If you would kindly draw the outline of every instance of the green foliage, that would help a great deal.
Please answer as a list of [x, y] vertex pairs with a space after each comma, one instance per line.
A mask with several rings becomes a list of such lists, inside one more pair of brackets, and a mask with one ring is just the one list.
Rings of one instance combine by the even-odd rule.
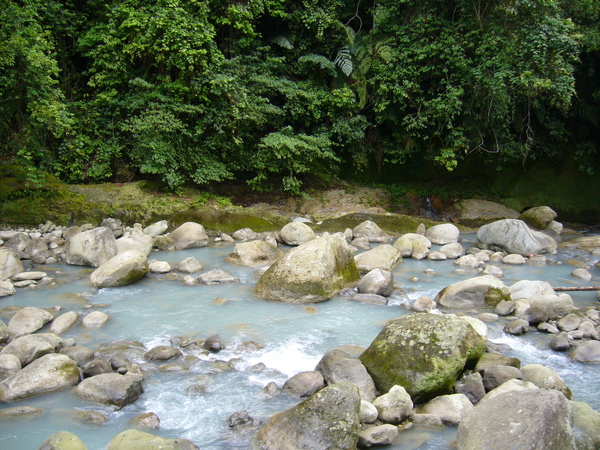
[[372, 4], [337, 0], [255, 0], [244, 2], [189, 0], [118, 0], [79, 2], [72, 0], [0, 0], [0, 157], [49, 171], [69, 182], [128, 181], [140, 176], [160, 180], [176, 191], [187, 183], [206, 185], [234, 178], [247, 180], [253, 188], [278, 187], [297, 195], [308, 178], [332, 176], [343, 170], [354, 172], [375, 167], [381, 172], [388, 165], [425, 161], [453, 171], [461, 167], [465, 159], [477, 158], [503, 167], [510, 162], [552, 159], [558, 163], [568, 154], [576, 158], [582, 169], [591, 173], [598, 168], [598, 50], [600, 46], [600, 1], [510, 0], [380, 0]]

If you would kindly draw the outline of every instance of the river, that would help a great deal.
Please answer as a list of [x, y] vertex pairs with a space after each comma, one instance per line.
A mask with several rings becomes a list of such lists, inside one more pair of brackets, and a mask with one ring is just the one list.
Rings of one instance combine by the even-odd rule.
[[[96, 290], [88, 281], [90, 268], [54, 264], [43, 269], [57, 281], [53, 286], [19, 290], [16, 295], [0, 300], [5, 324], [11, 306], [61, 307], [61, 311], [89, 312], [89, 307], [106, 312], [111, 318], [103, 328], [91, 330], [78, 326], [61, 336], [94, 349], [101, 343], [121, 339], [140, 340], [147, 348], [170, 343], [175, 337], [205, 338], [218, 332], [226, 348], [220, 352], [207, 355], [183, 349], [186, 358], [175, 361], [180, 367], [169, 366], [173, 361], [147, 363], [142, 357], [138, 360], [145, 374], [144, 393], [137, 402], [115, 412], [82, 400], [69, 390], [9, 404], [0, 404], [0, 408], [26, 405], [41, 408], [46, 412], [40, 416], [0, 420], [0, 449], [37, 449], [48, 436], [57, 430], [68, 430], [79, 436], [90, 449], [104, 449], [112, 437], [131, 426], [130, 421], [139, 414], [153, 411], [160, 419], [160, 429], [147, 431], [166, 437], [191, 439], [201, 449], [248, 448], [252, 433], [228, 429], [227, 419], [235, 411], [246, 410], [256, 421], [267, 420], [271, 414], [293, 406], [298, 400], [283, 394], [271, 398], [262, 391], [270, 381], [282, 386], [286, 379], [299, 372], [313, 369], [326, 351], [341, 345], [368, 346], [387, 321], [410, 312], [405, 305], [423, 295], [433, 297], [448, 284], [477, 275], [475, 270], [459, 275], [453, 262], [404, 259], [394, 271], [395, 282], [405, 290], [409, 300], [386, 306], [361, 303], [340, 296], [312, 306], [266, 302], [253, 297], [252, 290], [261, 273], [255, 269], [233, 265], [223, 261], [235, 244], [216, 243], [204, 248], [171, 252], [153, 252], [149, 258], [176, 263], [190, 256], [197, 258], [207, 270], [220, 268], [239, 278], [241, 283], [212, 286], [200, 285], [188, 286], [168, 275], [150, 274], [138, 283], [127, 287]], [[522, 364], [539, 363], [555, 369], [573, 391], [574, 399], [588, 402], [595, 409], [600, 411], [600, 365], [572, 364], [565, 355], [548, 350], [549, 335], [535, 331], [519, 337], [504, 335], [501, 321], [488, 323], [490, 340], [511, 346], [506, 355], [520, 357]], [[552, 263], [542, 267], [525, 265], [513, 266], [498, 264], [505, 273], [506, 286], [523, 279], [548, 281], [554, 286], [598, 285], [600, 275], [597, 268], [591, 269], [595, 280], [586, 283], [569, 275], [575, 267], [563, 261], [573, 258], [594, 262], [589, 253], [571, 250], [549, 257]], [[401, 433], [401, 439], [392, 449], [445, 449], [455, 439], [456, 427], [446, 427], [441, 430], [416, 427]], [[595, 292], [576, 292], [571, 295], [580, 308], [599, 306]], [[81, 419], [81, 411], [101, 411], [108, 419], [103, 425]], [[202, 385], [206, 392], [193, 395], [185, 393], [190, 385]], [[249, 341], [259, 342], [262, 349], [249, 351], [242, 344]], [[465, 246], [473, 245], [474, 235], [460, 236]], [[432, 269], [436, 273], [426, 274], [425, 269]]]

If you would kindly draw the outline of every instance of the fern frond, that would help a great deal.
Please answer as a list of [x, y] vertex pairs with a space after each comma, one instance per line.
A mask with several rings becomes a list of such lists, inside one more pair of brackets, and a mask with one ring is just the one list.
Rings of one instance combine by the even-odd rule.
[[299, 63], [312, 63], [318, 65], [322, 70], [326, 70], [328, 72], [332, 75], [335, 75], [335, 71], [336, 65], [324, 56], [315, 54], [309, 54], [307, 55], [301, 56], [298, 60]]
[[352, 60], [352, 55], [350, 49], [347, 47], [342, 47], [338, 52], [336, 57], [334, 63], [346, 76], [350, 76], [352, 74], [354, 67]]
[[293, 49], [294, 47], [293, 45], [287, 37], [282, 35], [280, 35], [271, 39], [272, 42], [278, 45], [283, 48], [288, 49]]

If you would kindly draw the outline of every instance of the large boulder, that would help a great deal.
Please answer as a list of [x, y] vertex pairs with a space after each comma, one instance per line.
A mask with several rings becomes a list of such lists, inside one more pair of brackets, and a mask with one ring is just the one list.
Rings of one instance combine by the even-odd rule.
[[378, 268], [389, 271], [393, 270], [396, 265], [402, 260], [401, 253], [398, 247], [388, 244], [381, 244], [374, 248], [365, 252], [359, 254], [354, 257], [355, 262], [359, 272], [364, 274]]
[[518, 218], [518, 219], [523, 221], [534, 230], [543, 230], [557, 217], [557, 213], [548, 206], [540, 206], [531, 208], [523, 212]]
[[168, 223], [166, 220], [162, 220], [157, 222], [150, 225], [143, 230], [145, 234], [152, 238], [156, 237], [164, 233], [168, 228]]
[[87, 378], [80, 383], [76, 389], [77, 394], [87, 400], [121, 408], [136, 401], [143, 392], [143, 388], [142, 384], [143, 378], [138, 366], [135, 365], [124, 375], [117, 373], [104, 373]]
[[503, 300], [510, 300], [510, 294], [509, 290], [502, 281], [495, 277], [490, 275], [485, 275], [457, 282], [450, 285], [440, 291], [433, 300], [440, 305], [447, 308], [462, 308], [481, 307], [487, 305], [494, 306]]
[[563, 393], [567, 399], [571, 399], [572, 395], [571, 391], [559, 375], [552, 369], [546, 366], [539, 364], [529, 364], [524, 366], [520, 369], [523, 376], [523, 380], [530, 382], [542, 389], [556, 389]]
[[527, 314], [535, 312], [535, 314], [542, 317], [546, 320], [554, 320], [559, 319], [565, 316], [575, 309], [575, 305], [572, 299], [568, 294], [562, 293], [557, 295], [553, 288], [548, 282], [540, 281], [521, 280], [510, 286], [509, 289], [513, 301], [523, 301], [529, 304], [529, 308], [524, 312]]
[[229, 254], [225, 259], [225, 261], [246, 266], [252, 266], [267, 265], [271, 264], [283, 256], [284, 252], [278, 248], [262, 240], [255, 240], [250, 242], [244, 242], [236, 244], [232, 253]]
[[360, 357], [380, 392], [387, 392], [395, 385], [403, 386], [416, 403], [424, 402], [436, 396], [450, 393], [455, 382], [465, 369], [474, 367], [485, 350], [485, 341], [469, 323], [457, 317], [434, 314], [417, 314], [403, 316], [388, 323], [367, 349]]
[[0, 281], [6, 280], [16, 274], [24, 271], [23, 265], [20, 259], [15, 252], [9, 249], [0, 249]]
[[120, 253], [104, 263], [93, 272], [90, 276], [90, 282], [95, 286], [99, 288], [125, 286], [134, 283], [144, 276], [149, 272], [148, 262], [146, 253], [138, 250], [127, 250], [122, 253]]
[[112, 231], [106, 227], [99, 227], [76, 234], [69, 239], [64, 259], [67, 264], [98, 267], [117, 254], [117, 247], [116, 240]]
[[581, 343], [577, 345], [574, 349], [569, 352], [568, 356], [571, 360], [571, 361], [583, 363], [600, 363], [600, 341], [593, 340], [589, 340]]
[[384, 243], [390, 242], [392, 240], [391, 236], [384, 231], [374, 222], [370, 220], [368, 220], [361, 223], [352, 229], [352, 235], [355, 239], [358, 238], [366, 238], [369, 242]]
[[577, 449], [582, 450], [595, 450], [600, 448], [600, 433], [597, 432], [600, 430], [600, 412], [593, 409], [587, 403], [579, 401], [572, 401], [570, 402], [574, 415], [573, 430], [575, 437]]
[[376, 396], [376, 390], [374, 382], [361, 361], [338, 349], [334, 349], [326, 353], [315, 368], [315, 370], [321, 373], [327, 385], [343, 382], [349, 382], [355, 384], [359, 389], [361, 399], [370, 402], [374, 400]]
[[33, 333], [43, 327], [48, 322], [54, 318], [48, 311], [34, 307], [25, 307], [16, 312], [8, 323], [8, 332], [15, 336], [20, 336]]
[[556, 253], [557, 244], [555, 240], [547, 235], [530, 229], [525, 222], [515, 219], [505, 219], [482, 226], [477, 233], [477, 240], [485, 247], [498, 247], [510, 254], [519, 254], [525, 256], [537, 255], [544, 253]]
[[508, 447], [516, 449], [575, 449], [575, 441], [571, 426], [573, 422], [573, 413], [568, 400], [559, 391], [536, 389], [508, 392], [481, 402], [465, 414], [458, 428], [457, 439], [457, 449], [462, 450], [504, 450]]
[[467, 395], [460, 393], [455, 394], [439, 396], [431, 400], [425, 404], [416, 408], [415, 409], [414, 413], [419, 414], [431, 414], [440, 418], [443, 423], [457, 425], [461, 422], [463, 416], [474, 407]]
[[152, 250], [153, 244], [153, 238], [147, 235], [139, 233], [136, 233], [121, 237], [116, 241], [118, 253], [122, 253], [128, 250], [137, 250], [146, 254], [149, 255]]
[[360, 404], [360, 395], [357, 387], [350, 383], [339, 383], [327, 387], [316, 393], [300, 404], [288, 410], [279, 413], [272, 417], [267, 424], [260, 429], [256, 438], [257, 448], [279, 450], [306, 449], [318, 450], [327, 448], [348, 449], [356, 448], [360, 426], [359, 418]]
[[389, 271], [377, 268], [367, 273], [360, 281], [357, 286], [358, 292], [364, 294], [374, 294], [382, 296], [389, 296], [393, 293], [394, 287], [394, 283], [393, 274]]
[[410, 396], [403, 386], [393, 386], [388, 393], [382, 395], [376, 398], [373, 404], [378, 413], [378, 419], [386, 423], [395, 424], [399, 424], [405, 421], [412, 413], [413, 407], [414, 405]]
[[299, 222], [290, 222], [283, 227], [280, 232], [280, 236], [284, 243], [291, 246], [297, 246], [314, 239], [316, 235], [312, 228], [305, 223]]
[[79, 314], [74, 311], [69, 311], [57, 317], [53, 320], [51, 325], [49, 331], [54, 334], [59, 335], [69, 330], [76, 324], [79, 319]]
[[176, 250], [192, 248], [204, 247], [208, 245], [208, 237], [203, 226], [200, 224], [193, 222], [186, 222], [169, 234], [169, 236], [173, 243]]
[[75, 385], [79, 382], [79, 370], [75, 361], [65, 355], [52, 353], [43, 356], [33, 362], [15, 374], [4, 380], [0, 385], [0, 400], [8, 402], [53, 392], [63, 390]]
[[107, 445], [106, 450], [193, 450], [199, 448], [189, 440], [180, 438], [174, 439], [165, 438], [153, 434], [134, 429], [129, 429], [120, 433], [111, 440]]
[[495, 221], [503, 219], [516, 219], [519, 215], [518, 211], [508, 208], [501, 204], [489, 201], [477, 199], [465, 199], [457, 202], [447, 211], [462, 224], [472, 227], [477, 227]]
[[51, 435], [44, 441], [40, 447], [40, 449], [45, 450], [87, 450], [87, 448], [83, 442], [79, 437], [72, 433], [67, 431], [57, 431]]
[[426, 232], [425, 236], [434, 244], [444, 245], [458, 242], [460, 231], [454, 224], [448, 223], [431, 226]]
[[22, 366], [26, 366], [35, 360], [46, 354], [57, 352], [62, 345], [62, 339], [56, 335], [51, 333], [38, 333], [40, 334], [25, 335], [12, 340], [7, 346], [3, 348], [0, 354], [4, 355], [8, 354], [16, 356], [19, 359]]
[[13, 295], [16, 293], [16, 289], [12, 283], [8, 281], [0, 280], [0, 298], [8, 296]]
[[306, 303], [322, 302], [330, 299], [342, 289], [358, 281], [359, 274], [354, 261], [353, 255], [345, 239], [337, 234], [318, 238], [294, 248], [271, 266], [261, 277], [257, 283], [254, 292], [257, 297], [268, 300], [275, 301]]

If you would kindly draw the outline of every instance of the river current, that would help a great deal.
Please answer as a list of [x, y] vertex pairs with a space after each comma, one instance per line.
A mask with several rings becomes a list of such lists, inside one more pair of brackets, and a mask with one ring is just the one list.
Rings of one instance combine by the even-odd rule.
[[[90, 450], [104, 448], [115, 435], [131, 427], [131, 420], [142, 413], [153, 412], [160, 418], [160, 428], [146, 431], [170, 438], [187, 438], [203, 449], [248, 448], [252, 433], [230, 429], [226, 421], [233, 412], [245, 410], [257, 421], [266, 421], [270, 415], [295, 405], [299, 400], [284, 394], [269, 398], [262, 389], [273, 381], [281, 387], [286, 379], [302, 371], [312, 370], [327, 351], [342, 345], [368, 346], [388, 320], [407, 314], [409, 302], [423, 295], [433, 297], [447, 285], [477, 275], [476, 270], [457, 275], [454, 262], [404, 259], [393, 272], [395, 282], [406, 292], [408, 299], [384, 307], [355, 301], [341, 296], [312, 306], [266, 302], [253, 297], [252, 290], [261, 273], [255, 269], [226, 263], [224, 259], [233, 249], [234, 244], [217, 243], [204, 248], [171, 252], [154, 252], [149, 257], [175, 264], [190, 256], [199, 260], [207, 271], [218, 267], [239, 278], [241, 283], [211, 286], [203, 285], [188, 286], [168, 275], [150, 274], [138, 283], [127, 287], [96, 290], [89, 283], [90, 268], [55, 264], [42, 268], [57, 281], [52, 286], [18, 290], [17, 294], [0, 300], [4, 322], [8, 323], [9, 306], [61, 307], [61, 311], [90, 312], [89, 306], [108, 313], [110, 320], [101, 329], [85, 329], [78, 325], [60, 337], [94, 349], [101, 343], [121, 339], [138, 340], [149, 349], [157, 345], [170, 344], [174, 338], [204, 338], [218, 332], [226, 347], [221, 352], [207, 355], [184, 350], [185, 359], [158, 363], [139, 360], [145, 375], [144, 394], [135, 403], [115, 412], [82, 400], [70, 390], [8, 404], [0, 404], [0, 409], [24, 405], [42, 408], [44, 415], [0, 420], [0, 449], [37, 449], [49, 435], [60, 430], [68, 430], [79, 436]], [[588, 402], [595, 410], [600, 410], [600, 365], [573, 364], [566, 355], [548, 350], [549, 335], [535, 331], [516, 337], [502, 333], [503, 320], [488, 323], [490, 341], [511, 347], [504, 354], [518, 357], [524, 364], [541, 363], [556, 370], [573, 392], [573, 399]], [[574, 266], [565, 261], [573, 258], [590, 263], [596, 262], [589, 253], [570, 250], [548, 256], [552, 263], [542, 266], [496, 264], [506, 273], [503, 281], [508, 286], [522, 279], [549, 281], [552, 286], [600, 285], [600, 269], [592, 268], [593, 281], [585, 282], [570, 276]], [[456, 428], [449, 426], [441, 430], [416, 427], [402, 432], [400, 440], [392, 449], [446, 449], [455, 438]], [[596, 292], [575, 292], [571, 294], [579, 308], [599, 307]], [[102, 425], [81, 419], [81, 412], [100, 411], [109, 419]], [[185, 392], [191, 385], [201, 385], [206, 391], [193, 395]], [[250, 351], [242, 344], [249, 341], [258, 342], [263, 348]], [[474, 235], [461, 236], [464, 246], [473, 245]]]

